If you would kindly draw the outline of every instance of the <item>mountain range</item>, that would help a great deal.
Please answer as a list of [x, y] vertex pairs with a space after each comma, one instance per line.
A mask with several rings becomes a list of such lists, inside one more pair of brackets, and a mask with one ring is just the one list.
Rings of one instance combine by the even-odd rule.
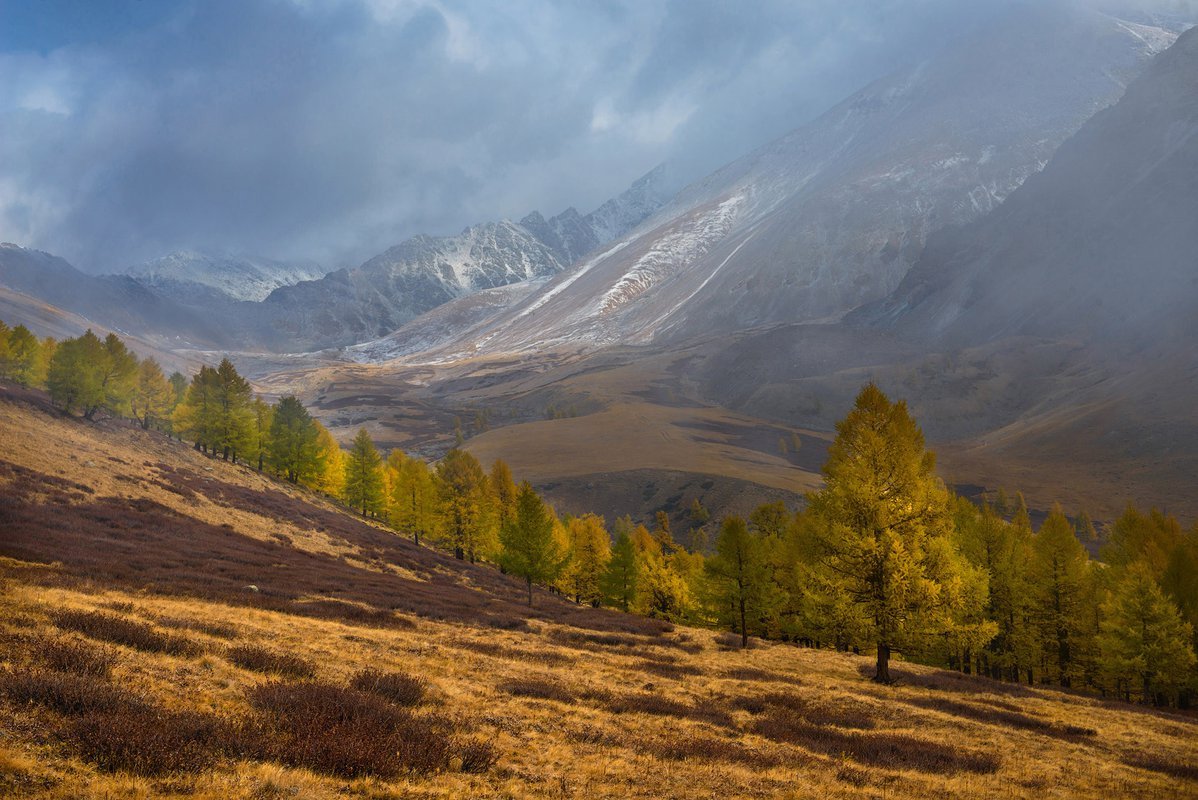
[[[473, 328], [457, 332], [434, 355], [440, 360], [456, 352], [501, 354], [557, 346], [570, 349], [691, 339], [764, 325], [836, 319], [860, 305], [880, 300], [900, 284], [933, 232], [985, 216], [1046, 163], [1060, 144], [1094, 114], [1117, 100], [1145, 61], [1168, 46], [1176, 36], [1171, 31], [1052, 3], [1025, 7], [930, 58], [868, 86], [807, 125], [688, 186], [633, 231], [525, 297], [517, 305], [481, 320], [464, 315]], [[416, 331], [400, 331], [391, 337], [396, 354], [406, 351], [405, 339]], [[386, 357], [386, 347], [373, 346], [372, 357]]]
[[814, 121], [677, 191], [677, 177], [661, 167], [594, 212], [485, 223], [448, 237], [416, 236], [359, 265], [307, 281], [286, 275], [259, 300], [243, 287], [219, 297], [146, 275], [70, 278], [62, 259], [9, 246], [0, 249], [0, 281], [42, 300], [183, 350], [239, 350], [238, 363], [272, 393], [299, 392], [338, 434], [366, 424], [381, 443], [432, 453], [448, 445], [448, 420], [488, 409], [495, 424], [474, 429], [467, 446], [484, 456], [502, 454], [519, 474], [556, 483], [559, 505], [645, 467], [624, 489], [668, 504], [690, 491], [721, 493], [704, 475], [780, 490], [814, 485], [822, 438], [866, 379], [909, 399], [957, 483], [1020, 487], [1047, 505], [1062, 488], [1109, 505], [1134, 482], [1163, 502], [1184, 503], [1198, 435], [1189, 399], [1198, 387], [1196, 289], [1193, 267], [1198, 165], [1198, 42], [1185, 26], [1112, 16], [1069, 4], [1022, 5], [969, 37], [859, 91]]

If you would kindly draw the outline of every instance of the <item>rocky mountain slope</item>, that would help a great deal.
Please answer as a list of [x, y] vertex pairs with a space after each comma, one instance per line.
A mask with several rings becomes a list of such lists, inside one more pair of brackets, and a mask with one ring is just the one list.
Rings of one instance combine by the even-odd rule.
[[142, 334], [164, 347], [209, 347], [233, 344], [228, 332], [220, 323], [222, 308], [206, 309], [191, 307], [157, 293], [130, 276], [117, 275], [95, 276], [83, 273], [63, 259], [41, 251], [26, 249], [10, 243], [2, 243], [0, 247], [0, 284], [28, 299], [12, 296], [9, 321], [28, 324], [37, 331], [52, 332], [40, 323], [38, 305], [47, 304], [79, 316], [84, 321], [124, 333]]
[[583, 217], [573, 207], [548, 220], [535, 211], [518, 223], [505, 220], [472, 226], [455, 236], [415, 236], [356, 267], [327, 273], [313, 263], [292, 263], [182, 251], [132, 268], [124, 275], [88, 276], [58, 257], [6, 244], [0, 251], [0, 284], [115, 329], [161, 337], [182, 347], [303, 352], [373, 340], [391, 333], [403, 324], [447, 302], [493, 288], [547, 279], [569, 267], [577, 258], [629, 230], [660, 206], [676, 190], [672, 173], [665, 164], [640, 178], [626, 191]]
[[670, 196], [670, 175], [664, 165], [642, 177], [628, 190], [584, 217], [572, 208], [548, 220], [535, 211], [518, 223], [504, 220], [469, 227], [456, 236], [440, 237], [421, 235], [409, 239], [353, 269], [334, 272], [323, 279], [279, 289], [266, 298], [260, 309], [261, 323], [257, 334], [267, 346], [277, 350], [302, 350], [359, 343], [389, 334], [405, 323], [452, 300], [502, 286], [552, 277], [567, 268], [582, 256], [627, 231], [659, 207]]
[[1119, 103], [1099, 113], [1059, 149], [1049, 164], [996, 211], [980, 221], [933, 238], [924, 256], [889, 299], [860, 315], [944, 342], [982, 343], [1013, 335], [1056, 336], [1066, 335], [1123, 346], [1189, 347], [1198, 331], [1198, 271], [1194, 268], [1198, 244], [1198, 169], [1198, 31], [1187, 31], [1136, 80]]
[[228, 300], [261, 301], [277, 288], [323, 277], [327, 271], [314, 262], [283, 262], [256, 257], [219, 254], [188, 250], [175, 252], [130, 268], [124, 273], [157, 294], [194, 304], [210, 302], [215, 298]]
[[1173, 32], [1066, 5], [1044, 4], [1020, 8], [928, 60], [871, 85], [807, 125], [686, 188], [640, 226], [533, 293], [515, 307], [467, 330], [433, 355], [518, 352], [554, 344], [566, 348], [592, 348], [611, 344], [680, 341], [762, 325], [836, 319], [857, 306], [882, 298], [899, 285], [933, 231], [975, 220], [991, 211], [1047, 161], [1058, 146], [1096, 112], [1117, 100], [1146, 60], [1173, 42]]

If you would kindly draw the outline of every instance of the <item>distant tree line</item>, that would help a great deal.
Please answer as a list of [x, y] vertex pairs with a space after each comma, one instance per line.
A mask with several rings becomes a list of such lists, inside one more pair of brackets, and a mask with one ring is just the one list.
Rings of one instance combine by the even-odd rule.
[[684, 518], [689, 548], [674, 539], [669, 515], [659, 511], [651, 529], [622, 516], [610, 532], [598, 515], [558, 516], [527, 482], [517, 485], [507, 465], [498, 459], [487, 472], [471, 453], [456, 447], [434, 465], [394, 448], [383, 458], [365, 428], [358, 431], [347, 452], [293, 395], [267, 404], [227, 359], [192, 376], [166, 375], [153, 359], [139, 359], [113, 333], [102, 339], [90, 332], [58, 343], [0, 323], [0, 378], [47, 389], [56, 404], [91, 420], [100, 409], [193, 443], [197, 449], [337, 498], [359, 515], [466, 560], [491, 563], [525, 582], [530, 606], [536, 584], [580, 603], [737, 632], [744, 646], [755, 636], [876, 654], [878, 680], [888, 681], [892, 655], [999, 679], [1071, 687], [1153, 704], [1190, 704], [1198, 689], [1195, 630], [1198, 626], [1198, 525], [1186, 532], [1173, 516], [1129, 508], [1114, 524], [1100, 560], [1091, 560], [1079, 538], [1096, 539], [1093, 524], [1083, 512], [1072, 523], [1058, 505], [1035, 531], [1022, 496], [978, 505], [952, 495], [935, 475], [935, 460], [904, 403], [893, 403], [871, 383], [862, 390], [830, 449], [822, 489], [809, 495], [807, 508], [794, 514], [781, 503], [761, 505], [746, 519], [724, 518], [709, 549], [710, 515], [696, 498]]

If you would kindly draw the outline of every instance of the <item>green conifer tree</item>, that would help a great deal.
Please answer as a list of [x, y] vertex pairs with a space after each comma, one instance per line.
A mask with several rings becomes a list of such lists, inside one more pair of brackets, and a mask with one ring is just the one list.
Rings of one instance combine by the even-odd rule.
[[276, 407], [271, 424], [270, 443], [268, 450], [268, 461], [272, 469], [292, 483], [308, 483], [318, 474], [322, 467], [319, 454], [318, 438], [319, 432], [315, 422], [299, 400], [292, 395], [282, 398]]
[[562, 553], [554, 535], [554, 517], [541, 499], [527, 482], [523, 482], [518, 489], [515, 516], [500, 530], [500, 562], [505, 571], [526, 581], [529, 607], [533, 605], [532, 586], [536, 583], [546, 583], [552, 581], [564, 566], [569, 554]]
[[361, 428], [354, 437], [345, 464], [345, 475], [343, 498], [348, 505], [358, 511], [363, 517], [380, 515], [385, 510], [385, 500], [382, 459], [369, 434], [365, 428]]
[[750, 623], [763, 617], [768, 611], [773, 599], [771, 572], [761, 538], [751, 533], [743, 519], [733, 516], [724, 519], [715, 547], [715, 555], [707, 560], [705, 567], [713, 602], [719, 621], [740, 633], [742, 648], [747, 647]]
[[1103, 619], [1099, 645], [1104, 672], [1118, 685], [1138, 688], [1144, 703], [1176, 702], [1181, 687], [1194, 678], [1195, 654], [1192, 648], [1193, 630], [1160, 589], [1147, 563], [1136, 563], [1130, 566], [1103, 608]]
[[[627, 612], [635, 600], [638, 581], [638, 564], [637, 555], [629, 531], [617, 525], [616, 537], [611, 552], [611, 556], [601, 582], [601, 586], [606, 602]], [[631, 529], [631, 523], [629, 519], [626, 528]]]

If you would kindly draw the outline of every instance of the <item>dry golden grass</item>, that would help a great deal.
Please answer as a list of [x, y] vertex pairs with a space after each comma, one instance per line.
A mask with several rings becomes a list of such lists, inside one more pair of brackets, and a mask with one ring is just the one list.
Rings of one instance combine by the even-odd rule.
[[[316, 681], [347, 687], [364, 669], [417, 675], [428, 683], [420, 708], [451, 720], [461, 740], [493, 743], [497, 764], [482, 774], [463, 772], [456, 757], [424, 777], [335, 777], [246, 757], [224, 754], [197, 772], [148, 777], [103, 772], [57, 733], [71, 720], [43, 707], [0, 698], [0, 796], [16, 798], [369, 798], [540, 797], [574, 798], [893, 797], [1198, 797], [1198, 781], [1162, 771], [1163, 767], [1198, 763], [1198, 725], [1195, 720], [1071, 695], [960, 677], [913, 665], [898, 665], [907, 679], [895, 687], [876, 686], [861, 675], [868, 658], [765, 642], [746, 652], [723, 650], [710, 630], [629, 628], [630, 619], [614, 612], [576, 618], [561, 599], [539, 594], [537, 616], [509, 629], [458, 618], [398, 611], [389, 625], [346, 617], [326, 618], [255, 606], [238, 595], [197, 597], [71, 573], [71, 564], [39, 565], [9, 557], [0, 560], [0, 676], [32, 665], [40, 637], [88, 638], [59, 630], [53, 619], [64, 611], [98, 612], [148, 624], [160, 632], [185, 637], [194, 647], [177, 655], [100, 642], [114, 654], [107, 680], [167, 709], [233, 717], [250, 713], [249, 692], [280, 677], [239, 667], [227, 656], [231, 647], [263, 647], [313, 663]], [[258, 541], [283, 528], [294, 546], [322, 552], [327, 541], [371, 575], [410, 573], [432, 581], [424, 562], [378, 564], [351, 533], [313, 531], [266, 514], [234, 514], [210, 496], [191, 501], [154, 483], [145, 461], [192, 469], [212, 465], [214, 480], [255, 488], [266, 480], [133, 430], [105, 430], [0, 401], [0, 461], [97, 487], [97, 495], [152, 499], [203, 519], [223, 515], [233, 537]], [[993, 768], [953, 766], [952, 754], [994, 756]], [[915, 758], [912, 739], [933, 751], [934, 759]], [[468, 583], [501, 593], [475, 570]], [[0, 503], [0, 525], [16, 507], [6, 499]], [[0, 499], [17, 484], [0, 479]], [[56, 452], [36, 441], [63, 443]], [[315, 501], [295, 493], [294, 503]]]

